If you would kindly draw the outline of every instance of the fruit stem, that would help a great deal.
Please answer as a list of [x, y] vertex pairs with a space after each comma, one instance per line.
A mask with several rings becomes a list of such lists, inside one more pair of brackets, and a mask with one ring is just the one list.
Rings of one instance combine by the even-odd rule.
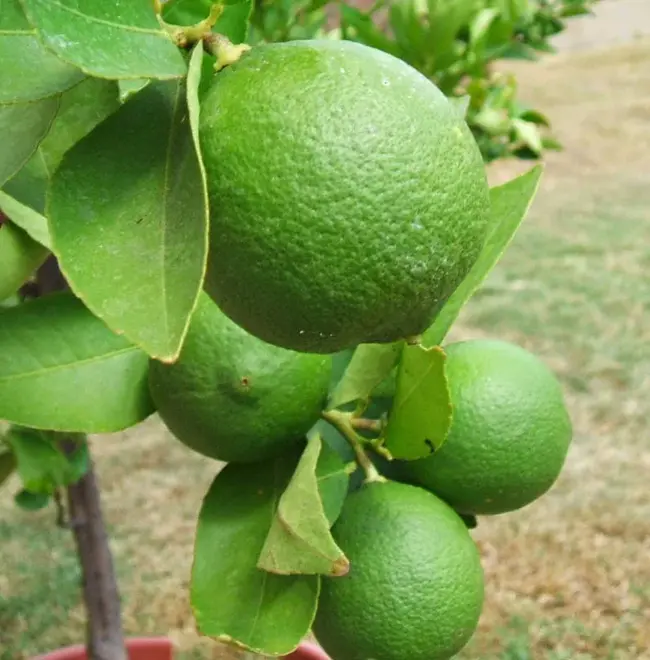
[[245, 43], [234, 45], [226, 36], [216, 33], [211, 33], [203, 37], [203, 43], [206, 50], [217, 59], [213, 69], [218, 71], [238, 61], [242, 54], [250, 50], [251, 46]]
[[380, 433], [382, 430], [382, 426], [381, 421], [364, 418], [356, 418], [352, 417], [351, 420], [351, 424], [354, 429], [370, 431], [371, 432]]
[[365, 474], [365, 483], [376, 482], [384, 482], [387, 480], [380, 474], [363, 448], [363, 441], [354, 430], [352, 420], [352, 414], [334, 410], [322, 412], [323, 418], [337, 429], [345, 438], [355, 452], [356, 461], [363, 470]]

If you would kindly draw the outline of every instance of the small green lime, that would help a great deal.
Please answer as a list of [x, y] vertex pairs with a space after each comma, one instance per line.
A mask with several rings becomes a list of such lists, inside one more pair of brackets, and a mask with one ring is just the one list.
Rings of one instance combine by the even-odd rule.
[[475, 340], [451, 344], [445, 347], [447, 358], [446, 368], [453, 408], [452, 424], [447, 440], [440, 450], [428, 458], [405, 463], [405, 470], [415, 481], [435, 493], [460, 512], [474, 515], [497, 514], [521, 508], [544, 494], [555, 483], [565, 461], [572, 435], [571, 423], [564, 404], [561, 386], [551, 372], [538, 358], [519, 346], [497, 340]]
[[304, 435], [318, 419], [326, 400], [331, 368], [331, 356], [298, 353], [272, 346], [250, 335], [226, 317], [207, 296], [203, 294], [193, 316], [181, 354], [176, 363], [166, 364], [153, 360], [150, 364], [150, 390], [160, 416], [174, 435], [182, 442], [199, 453], [224, 461], [245, 462], [261, 460], [275, 456], [304, 439]]
[[259, 45], [214, 77], [201, 105], [200, 141], [209, 182], [211, 234], [206, 290], [231, 318], [264, 341], [295, 350], [329, 353], [365, 342], [388, 342], [423, 332], [473, 265], [485, 240], [490, 199], [482, 158], [469, 128], [439, 89], [413, 67], [386, 53], [350, 41], [303, 41]]
[[431, 493], [415, 486], [386, 482], [366, 485], [348, 497], [340, 517], [332, 530], [333, 536], [350, 561], [350, 572], [344, 577], [323, 579], [314, 631], [323, 648], [336, 660], [445, 660], [458, 652], [469, 640], [477, 625], [483, 602], [483, 575], [478, 551], [462, 520], [451, 508]]

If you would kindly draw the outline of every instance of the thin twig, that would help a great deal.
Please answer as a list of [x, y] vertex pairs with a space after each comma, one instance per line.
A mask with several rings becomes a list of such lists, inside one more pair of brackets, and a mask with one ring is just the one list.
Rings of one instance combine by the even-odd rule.
[[386, 480], [379, 472], [363, 448], [363, 441], [354, 430], [352, 423], [352, 416], [348, 413], [335, 410], [322, 412], [322, 417], [336, 428], [346, 439], [352, 448], [359, 466], [363, 469], [366, 476], [365, 483], [376, 482], [382, 482]]

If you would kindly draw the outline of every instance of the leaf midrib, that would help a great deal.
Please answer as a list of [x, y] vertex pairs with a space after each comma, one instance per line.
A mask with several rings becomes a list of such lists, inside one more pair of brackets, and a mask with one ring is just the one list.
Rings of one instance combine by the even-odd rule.
[[11, 382], [22, 379], [44, 375], [55, 372], [76, 367], [82, 367], [93, 363], [105, 361], [133, 351], [140, 351], [136, 346], [129, 346], [122, 349], [98, 356], [87, 358], [81, 360], [39, 369], [3, 377], [0, 377], [0, 383], [7, 382]]
[[149, 28], [144, 28], [136, 26], [117, 23], [82, 13], [78, 10], [74, 9], [63, 4], [57, 0], [48, 0], [48, 3], [57, 7], [62, 10], [91, 22], [129, 32], [150, 34], [159, 37], [168, 38], [166, 34], [161, 30]]

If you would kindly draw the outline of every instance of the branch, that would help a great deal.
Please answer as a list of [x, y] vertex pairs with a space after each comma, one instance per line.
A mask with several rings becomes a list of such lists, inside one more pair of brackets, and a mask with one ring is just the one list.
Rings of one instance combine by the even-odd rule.
[[[101, 509], [100, 497], [92, 460], [89, 455], [88, 471], [78, 482], [68, 487], [67, 494], [69, 513], [69, 525], [73, 533], [81, 565], [84, 600], [87, 612], [87, 657], [92, 660], [128, 660], [123, 634], [119, 593], [105, 525]], [[40, 296], [69, 288], [54, 257], [49, 257], [38, 272], [34, 295]], [[62, 448], [69, 453], [78, 448], [78, 442], [66, 441], [66, 434], [60, 434]], [[59, 514], [62, 509], [59, 505]]]
[[87, 610], [88, 621], [87, 628], [87, 656], [93, 660], [128, 660], [121, 622], [120, 601], [111, 554], [101, 508], [99, 493], [92, 461], [89, 458], [89, 468], [86, 474], [76, 483], [68, 487], [68, 503], [70, 514], [70, 523], [74, 536], [82, 568], [84, 600]]
[[364, 471], [366, 476], [365, 483], [376, 482], [382, 482], [386, 480], [379, 472], [363, 448], [362, 440], [355, 431], [353, 427], [350, 414], [334, 410], [330, 410], [322, 413], [322, 417], [336, 428], [346, 439], [354, 451], [357, 463]]

